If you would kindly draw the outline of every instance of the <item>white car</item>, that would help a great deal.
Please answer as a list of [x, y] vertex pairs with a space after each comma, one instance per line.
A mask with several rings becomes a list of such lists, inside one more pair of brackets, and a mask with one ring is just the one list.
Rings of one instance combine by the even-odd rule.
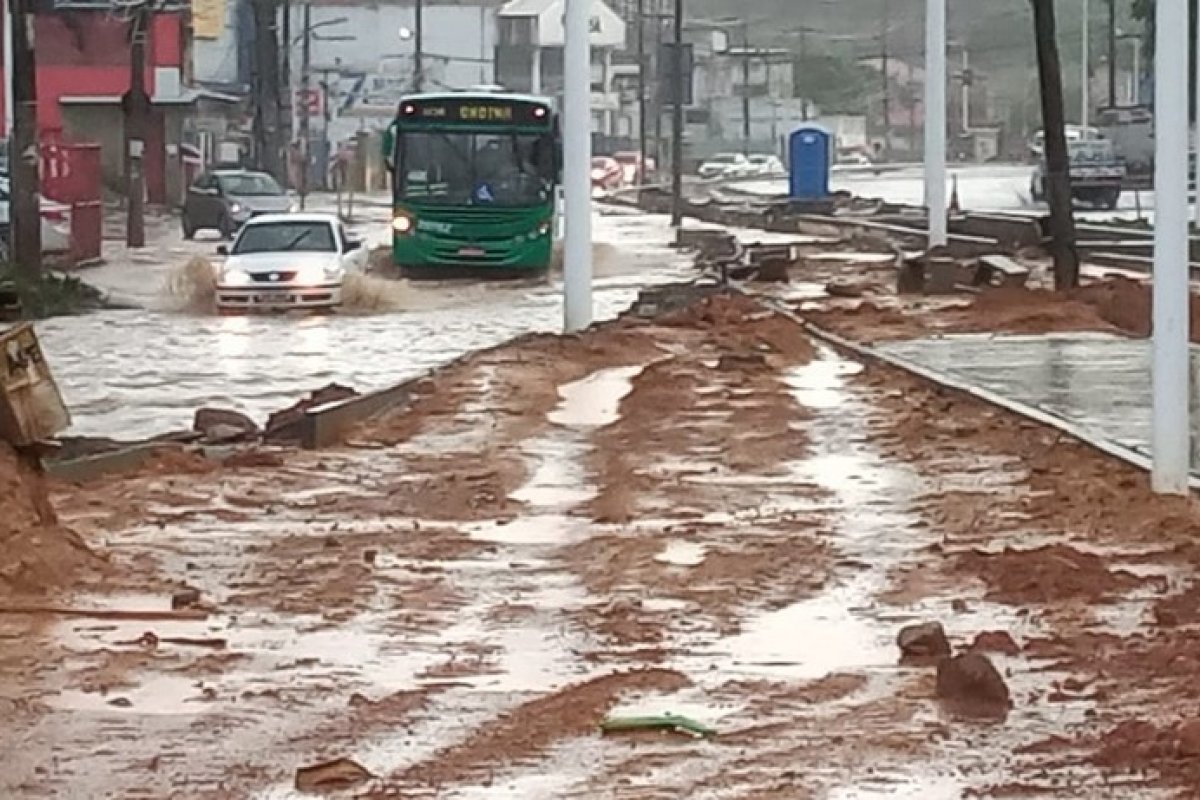
[[[71, 207], [40, 196], [41, 235], [42, 249], [43, 253], [64, 253], [71, 251]], [[11, 219], [11, 189], [9, 175], [0, 173], [0, 226], [5, 232], [9, 231]]]
[[748, 157], [747, 176], [776, 177], [787, 174], [780, 157], [768, 154], [753, 154]]
[[338, 218], [330, 214], [302, 213], [298, 214], [267, 214], [252, 218], [244, 224], [230, 248], [218, 247], [218, 254], [228, 256], [224, 263], [216, 266], [216, 305], [220, 312], [327, 310], [341, 306], [343, 282], [347, 274], [366, 272], [368, 253], [362, 243], [350, 238]]
[[700, 178], [707, 179], [726, 177], [739, 177], [745, 174], [751, 163], [743, 153], [721, 153], [713, 156], [702, 163], [697, 171]]

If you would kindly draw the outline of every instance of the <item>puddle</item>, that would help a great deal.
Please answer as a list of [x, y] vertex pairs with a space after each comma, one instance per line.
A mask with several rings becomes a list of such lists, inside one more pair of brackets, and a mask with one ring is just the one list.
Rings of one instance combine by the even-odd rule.
[[644, 370], [645, 366], [631, 366], [600, 370], [578, 381], [560, 386], [558, 391], [562, 399], [557, 408], [548, 414], [548, 420], [557, 425], [571, 427], [600, 427], [614, 423], [619, 419], [619, 406], [622, 399], [632, 391], [632, 381]]
[[197, 715], [215, 712], [226, 704], [212, 701], [232, 699], [215, 686], [207, 686], [193, 678], [157, 675], [147, 677], [135, 686], [113, 688], [105, 694], [70, 689], [62, 691], [56, 696], [47, 699], [51, 707], [65, 710], [113, 714], [146, 715]]
[[801, 405], [815, 409], [829, 409], [839, 407], [845, 400], [844, 377], [859, 374], [863, 368], [861, 364], [834, 357], [827, 352], [820, 357], [790, 371], [785, 378], [785, 382], [792, 390], [793, 396]]
[[702, 544], [688, 542], [676, 540], [669, 542], [663, 550], [654, 557], [655, 561], [681, 567], [692, 567], [700, 565], [706, 558], [707, 548]]
[[895, 629], [869, 617], [863, 607], [867, 593], [861, 582], [855, 583], [760, 617], [751, 622], [744, 633], [726, 640], [723, 644], [733, 656], [734, 662], [741, 670], [795, 679], [810, 680], [819, 679], [835, 672], [860, 669], [888, 669], [896, 667]]

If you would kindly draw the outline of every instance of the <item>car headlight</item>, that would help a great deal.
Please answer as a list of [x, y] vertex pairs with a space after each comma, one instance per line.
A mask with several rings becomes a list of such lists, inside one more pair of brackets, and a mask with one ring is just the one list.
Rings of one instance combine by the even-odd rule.
[[245, 207], [239, 203], [235, 202], [231, 203], [229, 209], [231, 214], [236, 215], [243, 213], [245, 211]]
[[605, 177], [605, 173], [601, 170], [592, 170], [591, 176], [593, 180], [600, 180]]
[[244, 271], [237, 269], [230, 269], [223, 272], [221, 276], [221, 283], [230, 286], [244, 286], [252, 282], [249, 274]]
[[324, 283], [337, 278], [341, 272], [340, 268], [336, 266], [331, 266], [323, 267], [319, 265], [310, 265], [302, 268], [297, 272], [296, 279], [298, 283], [313, 285]]
[[402, 235], [405, 235], [413, 231], [414, 226], [414, 221], [412, 217], [402, 213], [397, 213], [393, 218], [392, 223], [392, 227], [395, 232]]

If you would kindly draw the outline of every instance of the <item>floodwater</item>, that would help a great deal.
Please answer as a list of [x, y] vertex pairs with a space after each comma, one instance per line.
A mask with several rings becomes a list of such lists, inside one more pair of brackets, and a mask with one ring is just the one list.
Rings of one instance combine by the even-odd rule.
[[[1151, 342], [1097, 333], [1073, 333], [1034, 336], [963, 335], [881, 344], [878, 349], [918, 365], [990, 391], [1078, 426], [1092, 435], [1150, 456], [1151, 405]], [[1193, 375], [1200, 364], [1200, 350], [1192, 349]], [[1192, 414], [1192, 442], [1198, 441], [1197, 416]], [[1193, 473], [1198, 461], [1193, 448]]]
[[[545, 280], [511, 283], [458, 282], [361, 286], [353, 313], [315, 317], [217, 317], [205, 312], [204, 262], [215, 254], [216, 241], [184, 242], [170, 222], [151, 228], [151, 247], [133, 256], [110, 255], [110, 264], [83, 273], [84, 278], [136, 308], [49, 320], [39, 325], [39, 333], [75, 421], [70, 434], [139, 438], [189, 426], [195, 408], [214, 405], [238, 409], [258, 419], [325, 384], [336, 382], [364, 391], [379, 389], [418, 375], [468, 351], [491, 346], [529, 331], [551, 331], [561, 328], [561, 283], [556, 274]], [[690, 274], [681, 257], [665, 245], [672, 239], [667, 219], [655, 215], [598, 213], [595, 218], [595, 319], [611, 318], [629, 306], [640, 287]], [[370, 244], [387, 237], [387, 209], [367, 208], [352, 229]]]

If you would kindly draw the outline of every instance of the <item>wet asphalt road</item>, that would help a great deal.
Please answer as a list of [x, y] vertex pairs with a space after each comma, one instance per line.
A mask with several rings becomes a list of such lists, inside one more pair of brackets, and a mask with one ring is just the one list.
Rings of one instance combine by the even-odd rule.
[[[376, 287], [386, 294], [387, 311], [319, 317], [216, 317], [208, 313], [171, 310], [174, 299], [164, 287], [191, 257], [215, 255], [216, 239], [184, 242], [174, 219], [164, 219], [151, 226], [149, 248], [130, 255], [119, 242], [106, 242], [107, 264], [81, 273], [83, 278], [135, 308], [50, 320], [39, 324], [39, 332], [75, 421], [70, 434], [136, 439], [190, 426], [194, 409], [209, 405], [236, 408], [258, 419], [327, 383], [338, 382], [363, 391], [379, 389], [414, 376], [469, 351], [489, 346], [529, 331], [556, 331], [562, 322], [560, 279], [518, 283], [392, 283]], [[668, 221], [660, 216], [597, 213], [595, 225], [596, 319], [610, 318], [626, 308], [643, 285], [677, 278], [686, 268], [676, 253], [665, 246], [670, 236]], [[388, 210], [381, 205], [361, 208], [353, 229], [370, 244], [384, 243], [388, 234]]]

